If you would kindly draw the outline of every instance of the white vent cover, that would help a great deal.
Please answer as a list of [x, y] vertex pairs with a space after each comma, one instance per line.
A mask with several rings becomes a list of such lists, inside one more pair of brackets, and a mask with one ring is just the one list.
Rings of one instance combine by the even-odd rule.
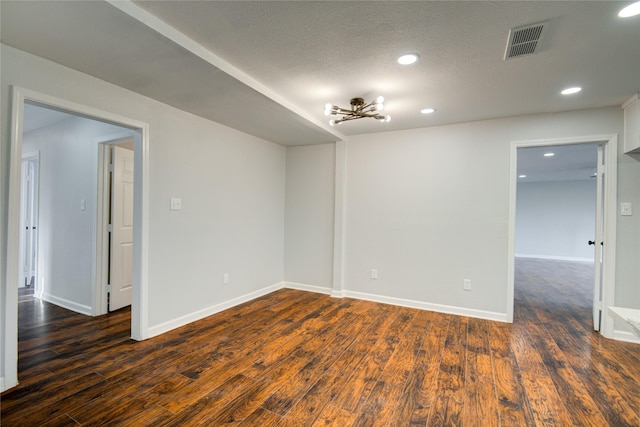
[[549, 21], [536, 23], [511, 29], [509, 35], [505, 56], [505, 60], [536, 53], [539, 51], [541, 44], [543, 38], [549, 25]]

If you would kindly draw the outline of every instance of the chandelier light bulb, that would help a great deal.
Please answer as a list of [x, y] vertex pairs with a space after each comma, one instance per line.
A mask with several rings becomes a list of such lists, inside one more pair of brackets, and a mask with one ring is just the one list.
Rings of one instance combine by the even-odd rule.
[[386, 115], [382, 115], [378, 112], [385, 108], [383, 104], [385, 98], [379, 95], [374, 101], [366, 102], [362, 97], [355, 97], [349, 100], [350, 108], [343, 108], [329, 103], [325, 104], [324, 115], [335, 115], [339, 116], [337, 119], [329, 121], [329, 125], [332, 126], [340, 125], [344, 122], [365, 118], [369, 118], [383, 122], [390, 122], [390, 116]]

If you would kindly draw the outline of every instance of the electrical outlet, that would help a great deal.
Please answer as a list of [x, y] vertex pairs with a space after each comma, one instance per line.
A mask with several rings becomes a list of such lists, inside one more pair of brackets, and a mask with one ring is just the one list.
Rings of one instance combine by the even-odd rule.
[[471, 291], [471, 280], [469, 279], [464, 279], [464, 290], [467, 291]]
[[229, 273], [225, 273], [224, 275], [223, 273], [223, 283], [224, 285], [228, 285], [230, 281], [230, 277]]
[[377, 269], [371, 269], [371, 271], [370, 275], [371, 279], [375, 279], [374, 280], [378, 278], [378, 273]]

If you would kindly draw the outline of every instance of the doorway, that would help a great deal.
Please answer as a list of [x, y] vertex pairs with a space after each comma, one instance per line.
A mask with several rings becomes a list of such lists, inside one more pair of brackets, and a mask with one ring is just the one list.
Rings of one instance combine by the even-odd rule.
[[[138, 341], [149, 337], [148, 328], [147, 301], [148, 277], [147, 267], [148, 249], [148, 124], [132, 119], [19, 87], [12, 87], [11, 148], [9, 180], [7, 250], [6, 287], [6, 298], [1, 302], [4, 328], [4, 377], [3, 389], [10, 388], [17, 384], [17, 320], [18, 286], [20, 279], [20, 229], [21, 217], [20, 213], [22, 186], [22, 160], [24, 112], [25, 104], [31, 104], [126, 128], [133, 134], [135, 171], [133, 223], [135, 223], [133, 238], [133, 283], [131, 319], [131, 336]], [[96, 286], [96, 271], [102, 268], [96, 243], [96, 210], [90, 213], [95, 218], [90, 232], [93, 236], [94, 245], [90, 251], [93, 259], [91, 268], [92, 272], [90, 305], [91, 315], [103, 314], [101, 306], [95, 303], [100, 298]], [[76, 200], [75, 207], [82, 211], [89, 198]], [[94, 174], [93, 189], [98, 188]], [[42, 171], [42, 157], [40, 164]]]
[[[567, 262], [566, 268], [582, 268], [586, 277], [592, 277], [591, 292], [593, 296], [592, 312], [593, 316], [593, 328], [607, 337], [613, 336], [613, 322], [604, 309], [615, 294], [615, 242], [617, 135], [514, 142], [511, 146], [510, 207], [509, 220], [509, 246], [508, 319], [513, 322], [514, 289], [516, 272], [516, 256], [520, 261], [520, 266], [527, 265], [525, 259], [542, 259], [551, 264], [544, 267], [557, 271], [555, 263]], [[531, 152], [539, 165], [530, 164], [532, 173], [526, 169], [526, 158]], [[548, 205], [562, 211], [559, 218], [543, 218], [552, 210]], [[537, 180], [535, 174], [547, 172], [547, 177]], [[521, 215], [526, 204], [529, 208], [528, 217]], [[598, 245], [589, 245], [597, 240]]]

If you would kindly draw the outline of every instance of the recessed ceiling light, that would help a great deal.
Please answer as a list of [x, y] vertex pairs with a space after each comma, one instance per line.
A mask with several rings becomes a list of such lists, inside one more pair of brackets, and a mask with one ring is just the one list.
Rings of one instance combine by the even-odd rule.
[[409, 65], [414, 63], [418, 61], [420, 55], [413, 53], [409, 54], [406, 54], [399, 57], [398, 56], [397, 62], [402, 65]]
[[543, 156], [547, 157], [551, 157], [555, 155], [553, 152], [548, 152], [543, 154], [545, 155]]
[[622, 9], [618, 14], [619, 17], [623, 18], [632, 17], [640, 14], [640, 1], [631, 4]]
[[421, 110], [420, 109], [420, 113], [425, 114], [430, 114], [435, 112], [437, 110], [433, 108], [426, 108]]
[[518, 178], [525, 178], [528, 176], [524, 174], [521, 175], [519, 175]]
[[580, 87], [571, 87], [561, 91], [561, 94], [566, 95], [574, 94], [579, 92], [583, 89]]

